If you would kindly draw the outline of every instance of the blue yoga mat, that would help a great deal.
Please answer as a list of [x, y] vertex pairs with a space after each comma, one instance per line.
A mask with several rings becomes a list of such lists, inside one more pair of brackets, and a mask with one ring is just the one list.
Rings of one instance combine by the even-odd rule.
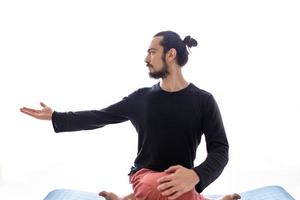
[[[279, 186], [268, 186], [260, 188], [240, 193], [241, 197], [242, 200], [295, 200], [288, 192], [281, 187]], [[48, 194], [44, 200], [106, 200], [102, 197], [99, 197], [98, 194], [94, 193], [75, 190], [65, 189], [60, 189], [52, 191]], [[218, 198], [223, 195], [207, 195], [208, 198], [214, 199], [218, 199]]]

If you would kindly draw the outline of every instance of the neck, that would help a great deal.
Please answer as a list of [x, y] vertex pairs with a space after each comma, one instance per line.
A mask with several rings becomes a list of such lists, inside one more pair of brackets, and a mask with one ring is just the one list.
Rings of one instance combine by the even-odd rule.
[[180, 90], [188, 86], [189, 83], [185, 80], [182, 74], [180, 66], [170, 66], [169, 71], [170, 72], [168, 76], [165, 79], [164, 77], [160, 83], [160, 87], [164, 90], [171, 92], [179, 91]]

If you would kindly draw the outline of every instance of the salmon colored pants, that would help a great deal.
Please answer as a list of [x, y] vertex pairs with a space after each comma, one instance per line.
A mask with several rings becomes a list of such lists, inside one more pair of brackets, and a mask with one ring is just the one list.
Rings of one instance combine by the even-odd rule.
[[[158, 186], [157, 180], [162, 177], [166, 175], [168, 175], [164, 172], [158, 172], [143, 168], [138, 171], [132, 175], [130, 175], [130, 182], [132, 185], [134, 193], [136, 200], [168, 200], [167, 196], [163, 196], [157, 188]], [[176, 200], [205, 200], [205, 197], [200, 194], [194, 189], [190, 191], [177, 198]]]

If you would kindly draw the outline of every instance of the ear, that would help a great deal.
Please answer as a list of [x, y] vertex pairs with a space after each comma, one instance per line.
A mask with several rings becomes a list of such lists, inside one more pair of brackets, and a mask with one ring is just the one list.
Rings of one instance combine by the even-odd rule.
[[166, 53], [166, 60], [169, 62], [175, 61], [176, 59], [177, 53], [176, 49], [172, 48]]

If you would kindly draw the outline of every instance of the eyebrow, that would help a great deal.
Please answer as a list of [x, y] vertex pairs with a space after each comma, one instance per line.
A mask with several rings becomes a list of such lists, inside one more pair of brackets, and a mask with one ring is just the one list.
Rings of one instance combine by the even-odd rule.
[[153, 48], [149, 48], [147, 51], [148, 53], [152, 50], [157, 51], [157, 49]]

